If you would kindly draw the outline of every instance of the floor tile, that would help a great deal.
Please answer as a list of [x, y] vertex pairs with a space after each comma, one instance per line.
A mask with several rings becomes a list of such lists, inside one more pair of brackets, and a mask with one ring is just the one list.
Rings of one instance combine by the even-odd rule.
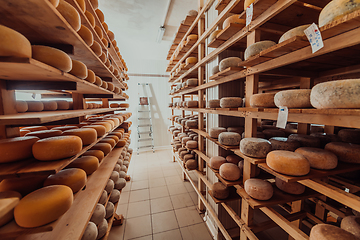
[[123, 225], [117, 226], [113, 226], [111, 229], [111, 230], [109, 234], [108, 240], [123, 240], [124, 238], [124, 232], [126, 224], [125, 222]]
[[180, 229], [182, 237], [182, 239], [191, 240], [211, 240], [213, 239], [208, 230], [204, 222], [199, 224], [193, 225], [187, 227], [181, 228]]
[[163, 171], [158, 169], [157, 167], [157, 170], [153, 171], [149, 171], [148, 174], [149, 179], [153, 179], [162, 178], [164, 177]]
[[148, 216], [143, 216], [135, 218], [126, 219], [125, 231], [124, 236], [124, 240], [146, 236], [152, 234], [151, 217], [150, 215], [146, 215]]
[[186, 188], [183, 183], [179, 183], [181, 184], [167, 185], [168, 190], [170, 195], [176, 195], [185, 193], [189, 193], [188, 192]]
[[162, 198], [152, 199], [150, 200], [151, 210], [151, 214], [167, 211], [173, 210], [173, 206], [170, 197], [164, 197]]
[[127, 204], [129, 201], [130, 192], [124, 192], [122, 191], [120, 195], [119, 205], [123, 204]]
[[183, 182], [179, 175], [175, 175], [177, 176], [169, 176], [165, 177], [166, 184], [168, 185], [179, 184]]
[[198, 201], [198, 194], [195, 192], [190, 192], [190, 194], [189, 192], [190, 196], [194, 203], [197, 203]]
[[182, 240], [182, 236], [181, 235], [180, 229], [174, 229], [176, 230], [172, 230], [155, 234], [153, 236], [153, 240]]
[[135, 173], [131, 176], [131, 180], [134, 182], [143, 180], [147, 180], [148, 179], [148, 175], [146, 171], [145, 173]]
[[163, 170], [163, 173], [165, 177], [168, 176], [178, 176], [179, 175], [177, 171], [175, 170], [177, 169], [165, 169], [167, 170]]
[[194, 206], [195, 204], [191, 198], [189, 193], [183, 193], [185, 194], [174, 195], [170, 196], [174, 209], [184, 208], [187, 207]]
[[149, 188], [149, 181], [147, 180], [138, 180], [140, 181], [136, 181], [132, 183], [131, 187], [131, 191], [136, 190], [144, 189]]
[[149, 215], [150, 213], [150, 201], [148, 200], [144, 200], [146, 201], [134, 202], [129, 203], [128, 207], [127, 218], [139, 217], [140, 216]]
[[127, 218], [128, 205], [127, 203], [125, 204], [119, 204], [116, 210], [116, 213], [119, 215], [123, 215], [125, 219], [126, 218]]
[[153, 240], [153, 236], [151, 235], [147, 235], [149, 236], [144, 236], [144, 237], [129, 239], [132, 240]]
[[195, 189], [194, 188], [189, 181], [185, 181], [187, 182], [184, 182], [184, 185], [187, 190], [189, 193], [194, 192], [195, 192]]
[[169, 194], [168, 190], [166, 186], [159, 186], [161, 187], [150, 188], [150, 198], [152, 199], [164, 197], [169, 196]]
[[175, 229], [179, 228], [178, 223], [176, 219], [175, 212], [173, 211], [168, 211], [166, 212], [159, 213], [155, 214], [152, 214], [152, 223], [153, 234], [166, 231]]
[[202, 223], [202, 219], [199, 214], [194, 205], [193, 207], [190, 207], [178, 209], [175, 210], [176, 217], [180, 227], [184, 227], [198, 223]]
[[126, 184], [126, 185], [122, 190], [122, 192], [127, 192], [131, 190], [131, 186], [132, 182], [131, 181], [127, 181]]
[[163, 177], [159, 177], [161, 178], [150, 179], [149, 182], [149, 187], [151, 188], [163, 186], [166, 186], [165, 178]]
[[148, 200], [149, 198], [149, 189], [143, 189], [141, 190], [131, 191], [130, 194], [129, 202], [134, 202]]

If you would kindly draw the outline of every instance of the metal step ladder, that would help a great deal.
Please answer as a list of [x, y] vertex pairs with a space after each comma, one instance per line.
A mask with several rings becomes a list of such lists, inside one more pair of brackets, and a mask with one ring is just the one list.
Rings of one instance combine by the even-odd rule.
[[151, 110], [150, 98], [147, 96], [147, 92], [150, 91], [150, 87], [149, 83], [138, 83], [138, 88], [143, 87], [143, 93], [140, 97], [140, 89], [138, 89], [139, 100], [139, 104], [137, 114], [137, 124], [138, 122], [137, 129], [138, 138], [137, 143], [137, 154], [139, 154], [139, 149], [144, 148], [152, 148], [152, 151], [155, 152], [154, 150], [153, 127], [152, 125]]

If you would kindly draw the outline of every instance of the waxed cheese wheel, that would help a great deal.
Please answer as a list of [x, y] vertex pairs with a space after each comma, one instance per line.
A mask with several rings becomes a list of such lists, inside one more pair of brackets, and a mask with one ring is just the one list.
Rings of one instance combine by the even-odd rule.
[[321, 147], [321, 143], [320, 139], [317, 138], [312, 136], [301, 134], [292, 134], [287, 138], [290, 140], [295, 140], [299, 142], [302, 147], [312, 147], [319, 148]]
[[273, 195], [273, 188], [271, 184], [268, 181], [260, 179], [252, 178], [251, 179], [247, 179], [244, 184], [244, 189], [249, 196], [255, 199], [260, 200], [269, 200]]
[[220, 108], [220, 101], [219, 99], [215, 99], [213, 100], [209, 100], [207, 103], [208, 108]]
[[80, 137], [82, 140], [83, 145], [88, 145], [94, 143], [97, 139], [97, 133], [95, 129], [89, 128], [81, 128], [79, 129], [73, 129], [67, 130], [62, 133], [64, 135], [74, 135]]
[[114, 211], [114, 204], [112, 202], [108, 202], [106, 206], [106, 213], [105, 218], [107, 219], [111, 217], [113, 215]]
[[269, 167], [273, 170], [280, 173], [292, 176], [302, 176], [308, 174], [310, 170], [310, 164], [308, 160], [302, 155], [298, 153], [282, 150], [276, 150], [267, 154], [266, 158], [266, 162]]
[[0, 56], [7, 57], [12, 57], [31, 58], [32, 55], [31, 50], [31, 45], [28, 39], [20, 33], [12, 29], [2, 25], [0, 25]]
[[230, 25], [231, 23], [233, 24], [237, 24], [241, 27], [245, 27], [246, 24], [246, 20], [244, 19], [240, 19], [240, 15], [236, 14], [232, 16], [231, 16], [226, 19], [225, 20], [223, 23], [223, 29], [224, 29]]
[[68, 3], [64, 0], [60, 0], [58, 7], [56, 8], [60, 13], [66, 20], [70, 25], [76, 32], [80, 29], [81, 25], [81, 20], [80, 15], [76, 9], [70, 4]]
[[120, 197], [120, 191], [116, 189], [113, 189], [110, 196], [109, 201], [115, 204], [115, 203], [119, 201]]
[[108, 143], [98, 143], [94, 145], [91, 149], [92, 150], [99, 150], [103, 151], [105, 156], [109, 153], [111, 152], [112, 148], [110, 144]]
[[46, 175], [44, 176], [37, 176], [29, 177], [13, 178], [5, 179], [0, 182], [0, 192], [11, 191], [15, 191], [19, 193], [23, 196], [24, 196], [42, 187], [44, 181], [47, 177]]
[[[346, 80], [342, 80], [326, 82], [317, 84], [312, 88], [310, 98], [312, 106], [318, 109], [341, 108], [360, 108], [360, 100], [359, 96], [360, 94], [360, 79], [350, 79]], [[360, 5], [360, 1], [358, 4]]]
[[85, 80], [91, 83], [95, 83], [96, 79], [96, 75], [95, 74], [92, 70], [88, 69], [87, 79], [86, 77]]
[[96, 238], [98, 234], [98, 230], [96, 224], [90, 221], [87, 226], [82, 236], [81, 240], [96, 240]]
[[309, 161], [310, 165], [310, 167], [318, 169], [328, 170], [333, 169], [337, 167], [338, 160], [336, 155], [333, 153], [329, 151], [322, 149], [318, 148], [306, 147], [303, 147], [296, 149], [295, 153], [299, 153], [301, 154]]
[[100, 224], [99, 223], [98, 230], [98, 234], [96, 240], [97, 238], [97, 240], [102, 238], [106, 233], [108, 228], [108, 223], [106, 219], [104, 218]]
[[39, 139], [38, 137], [32, 136], [27, 136], [25, 137], [19, 137], [4, 139], [0, 140], [0, 163], [4, 163], [13, 162], [26, 159], [32, 157], [32, 147]]
[[224, 157], [220, 156], [213, 156], [215, 157], [211, 157], [210, 160], [209, 164], [211, 168], [218, 170], [222, 164], [227, 163], [226, 159]]
[[32, 151], [35, 158], [41, 161], [49, 161], [58, 160], [76, 155], [78, 153], [82, 150], [82, 141], [80, 137], [76, 136], [58, 136], [56, 137], [47, 138], [37, 141], [32, 147]]
[[32, 228], [41, 226], [47, 224], [56, 220], [66, 212], [71, 206], [73, 202], [73, 194], [72, 190], [68, 186], [60, 185], [54, 185], [52, 186], [48, 186], [37, 190], [27, 195], [20, 200], [19, 204], [15, 207], [14, 212], [14, 217], [17, 224], [21, 227], [28, 228]]
[[274, 138], [270, 138], [269, 140], [271, 144], [272, 150], [281, 150], [294, 151], [301, 146], [299, 142], [295, 140], [289, 140], [288, 138], [280, 137], [272, 137]]
[[106, 133], [106, 129], [105, 126], [101, 125], [88, 125], [86, 126], [81, 127], [84, 128], [91, 128], [96, 130], [97, 134], [97, 136], [98, 138], [102, 136]]
[[360, 163], [360, 145], [356, 144], [347, 143], [339, 142], [331, 142], [327, 144], [326, 145], [324, 149], [334, 153], [338, 158], [339, 161], [350, 163]]
[[42, 101], [44, 108], [43, 110], [46, 111], [53, 111], [57, 110], [58, 106], [57, 107], [57, 102], [55, 101]]
[[276, 176], [275, 182], [276, 186], [281, 190], [287, 193], [297, 195], [304, 193], [305, 189], [305, 186], [297, 182], [287, 182], [277, 177]]
[[54, 48], [46, 46], [34, 45], [32, 45], [32, 58], [49, 65], [59, 69], [65, 72], [69, 72], [72, 68], [72, 61], [70, 57], [64, 52], [61, 50]]
[[231, 181], [235, 181], [239, 179], [241, 177], [242, 173], [237, 165], [230, 163], [224, 163], [220, 166], [219, 171], [220, 176], [226, 180]]
[[209, 39], [209, 43], [216, 39], [218, 35], [222, 30], [216, 30], [210, 34]]
[[198, 62], [196, 61], [198, 61], [196, 57], [190, 57], [186, 58], [186, 64], [194, 64]]
[[236, 108], [241, 107], [243, 103], [243, 99], [239, 97], [225, 97], [220, 99], [220, 107], [223, 108]]
[[116, 143], [114, 139], [110, 138], [105, 138], [100, 141], [98, 142], [101, 143], [106, 143], [110, 144], [112, 148], [116, 145]]
[[126, 180], [124, 178], [120, 178], [119, 176], [119, 178], [115, 183], [114, 188], [120, 191], [121, 190], [126, 186]]
[[229, 188], [220, 182], [217, 182], [212, 185], [211, 189], [213, 197], [217, 198], [218, 199], [224, 199], [228, 198], [229, 194], [230, 193]]
[[267, 49], [277, 44], [275, 42], [266, 40], [267, 41], [262, 41], [254, 43], [247, 47], [244, 53], [244, 59], [246, 60], [258, 54], [262, 51]]
[[67, 167], [72, 168], [76, 168], [84, 170], [86, 173], [86, 175], [90, 175], [98, 169], [99, 165], [99, 161], [97, 157], [93, 156], [83, 156], [79, 158], [78, 158], [69, 164]]
[[360, 217], [358, 216], [347, 216], [342, 219], [340, 227], [348, 232], [352, 233], [355, 236], [360, 239]]
[[223, 59], [219, 64], [219, 70], [220, 72], [230, 67], [238, 67], [239, 63], [243, 62], [242, 61], [239, 57], [228, 57], [230, 58]]
[[116, 145], [117, 148], [124, 147], [126, 143], [127, 142], [123, 139], [120, 139], [118, 143]]
[[190, 140], [186, 142], [186, 147], [190, 149], [197, 149], [198, 145], [198, 142], [196, 141]]
[[44, 110], [44, 104], [42, 102], [38, 101], [27, 101], [28, 110], [26, 111], [31, 112], [39, 112]]
[[268, 140], [259, 138], [245, 138], [240, 141], [240, 151], [247, 156], [257, 158], [265, 158], [268, 153], [272, 150], [271, 145], [271, 144]]
[[226, 132], [227, 131], [226, 128], [220, 127], [213, 127], [209, 129], [209, 136], [212, 138], [218, 138], [219, 134], [223, 132]]
[[101, 195], [98, 203], [102, 204], [103, 205], [106, 203], [108, 194], [107, 193], [104, 189]]
[[72, 60], [72, 68], [70, 72], [69, 73], [77, 77], [82, 79], [86, 79], [88, 74], [87, 67], [84, 63], [81, 62], [76, 60]]
[[101, 23], [103, 23], [105, 19], [104, 18], [104, 14], [100, 9], [96, 9], [95, 12], [99, 19]]
[[60, 130], [56, 130], [50, 129], [52, 130], [44, 130], [31, 132], [26, 134], [25, 136], [33, 136], [37, 137], [41, 139], [52, 137], [54, 137], [62, 135], [62, 131]]
[[14, 209], [19, 202], [21, 198], [22, 197], [20, 193], [13, 191], [4, 191], [0, 192], [0, 227], [6, 224], [11, 221], [14, 217]]
[[24, 101], [18, 100], [20, 101], [16, 101], [16, 105], [15, 107], [17, 112], [20, 113], [26, 112], [28, 109], [28, 105], [26, 101]]
[[44, 183], [44, 187], [52, 185], [64, 185], [69, 187], [72, 189], [73, 193], [75, 193], [82, 189], [85, 185], [87, 181], [86, 172], [83, 170], [75, 167], [71, 168], [70, 164], [69, 166], [70, 168], [62, 170], [55, 174], [50, 175], [45, 181]]
[[85, 13], [85, 15], [88, 20], [90, 24], [94, 29], [95, 26], [95, 19], [94, 17], [90, 12], [86, 10]]
[[338, 136], [339, 136], [342, 142], [352, 143], [356, 144], [360, 144], [360, 130], [358, 129], [343, 129], [338, 132]]
[[98, 203], [96, 206], [94, 211], [91, 217], [90, 221], [94, 223], [98, 226], [103, 220], [104, 219], [106, 214], [106, 210], [104, 206], [103, 205]]
[[311, 108], [312, 106], [310, 102], [310, 94], [312, 90], [308, 89], [298, 89], [294, 90], [289, 90], [281, 91], [275, 94], [274, 99], [275, 105], [278, 107], [299, 108]]
[[219, 143], [228, 146], [235, 146], [239, 145], [241, 139], [241, 135], [239, 133], [231, 132], [223, 132], [219, 134], [218, 139]]
[[319, 18], [319, 27], [322, 27], [332, 22], [333, 21], [337, 20], [351, 13], [360, 9], [360, 1], [356, 0], [335, 0], [331, 1], [324, 7], [320, 13]]
[[309, 239], [310, 240], [357, 240], [359, 239], [349, 232], [336, 226], [335, 226], [328, 224], [318, 224], [311, 228]]
[[242, 159], [242, 158], [236, 155], [235, 155], [231, 154], [233, 155], [229, 155], [226, 157], [226, 161], [230, 163], [232, 163], [238, 165], [238, 164]]
[[286, 32], [280, 37], [279, 42], [280, 43], [285, 41], [293, 37], [298, 36], [304, 36], [304, 30], [308, 28], [311, 25], [309, 24], [305, 24], [307, 25], [302, 25], [292, 29]]
[[275, 93], [258, 93], [260, 94], [255, 94], [251, 96], [250, 101], [250, 106], [253, 107], [269, 108], [273, 108], [276, 107], [274, 100]]

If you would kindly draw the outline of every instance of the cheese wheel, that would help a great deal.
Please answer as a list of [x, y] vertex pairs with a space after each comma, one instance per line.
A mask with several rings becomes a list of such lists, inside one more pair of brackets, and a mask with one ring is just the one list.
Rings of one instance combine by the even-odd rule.
[[[126, 177], [127, 176], [125, 171], [121, 170], [119, 173], [120, 177], [121, 178], [125, 179]], [[121, 168], [123, 167], [122, 165]]]
[[352, 143], [356, 144], [360, 144], [360, 130], [358, 129], [343, 129], [338, 132], [338, 136], [339, 136], [342, 142]]
[[[180, 158], [183, 159], [185, 155], [189, 154], [190, 152], [186, 150], [185, 151], [181, 151], [179, 154]], [[178, 150], [179, 152], [179, 149]]]
[[113, 128], [114, 127], [113, 124], [112, 124], [109, 122], [104, 121], [103, 121], [96, 122], [96, 125], [101, 125], [105, 127], [106, 128], [106, 132], [110, 132]]
[[246, 10], [248, 6], [250, 6], [253, 2], [254, 4], [255, 0], [245, 0], [244, 3], [244, 9]]
[[94, 17], [90, 12], [86, 10], [85, 13], [85, 15], [88, 20], [90, 24], [94, 29], [95, 26], [95, 19]]
[[226, 161], [230, 163], [232, 163], [238, 165], [238, 164], [242, 159], [242, 158], [236, 155], [229, 155], [226, 157]]
[[[115, 35], [112, 31], [108, 31], [107, 34], [111, 42], [112, 40], [112, 43], [115, 39]], [[116, 46], [116, 44], [113, 45]]]
[[121, 190], [126, 186], [126, 180], [123, 178], [119, 178], [115, 183], [115, 184], [114, 188], [120, 191]]
[[298, 89], [294, 90], [289, 90], [281, 91], [275, 94], [274, 99], [275, 105], [278, 107], [299, 108], [311, 108], [312, 106], [310, 102], [310, 96], [311, 90], [309, 89]]
[[194, 154], [185, 154], [183, 158], [184, 163], [186, 163], [188, 160], [193, 159], [195, 158]]
[[36, 142], [32, 147], [32, 151], [34, 156], [37, 160], [44, 161], [50, 161], [57, 160], [74, 156], [82, 150], [82, 141], [80, 137], [74, 136], [57, 136], [59, 137], [54, 137], [42, 139]]
[[49, 1], [55, 8], [59, 5], [59, 1], [61, 0], [49, 0]]
[[104, 205], [98, 203], [95, 208], [90, 220], [92, 222], [96, 224], [97, 225], [98, 225], [102, 222], [105, 217], [106, 213], [106, 209], [105, 209]]
[[110, 108], [118, 108], [119, 106], [119, 104], [117, 103], [111, 103], [110, 106]]
[[255, 199], [260, 200], [269, 200], [273, 195], [273, 188], [271, 184], [268, 181], [260, 179], [252, 178], [251, 179], [247, 179], [244, 184], [244, 189], [249, 196]]
[[20, 33], [12, 29], [2, 25], [0, 25], [0, 56], [7, 57], [12, 57], [31, 58], [32, 54], [31, 45], [28, 39]]
[[246, 60], [260, 53], [260, 52], [265, 50], [275, 45], [276, 45], [276, 43], [272, 41], [261, 41], [250, 45], [250, 46], [247, 47], [244, 53], [244, 59]]
[[63, 131], [75, 129], [79, 129], [78, 128], [77, 126], [60, 126], [58, 127], [54, 127], [50, 130], [59, 130]]
[[96, 240], [97, 238], [97, 240], [102, 238], [106, 233], [108, 228], [108, 223], [105, 218], [104, 218], [100, 224], [99, 223], [98, 230], [98, 234]]
[[42, 187], [44, 180], [48, 177], [46, 176], [36, 176], [34, 177], [25, 177], [17, 178], [5, 179], [0, 182], [0, 192], [10, 191], [14, 191], [19, 192], [23, 197], [31, 192], [36, 190]]
[[240, 15], [236, 14], [227, 18], [226, 19], [223, 23], [223, 29], [227, 28], [230, 24], [237, 24], [241, 27], [245, 27], [246, 25], [246, 20], [244, 19], [240, 19]]
[[96, 240], [96, 238], [98, 234], [98, 230], [96, 224], [90, 221], [91, 222], [88, 222], [87, 226], [82, 236], [81, 240]]
[[107, 193], [104, 189], [101, 195], [98, 203], [103, 204], [101, 205], [105, 205], [105, 202], [106, 204], [108, 194]]
[[188, 159], [185, 164], [186, 169], [190, 171], [192, 170], [196, 170], [198, 168], [198, 164], [197, 160], [193, 159]]
[[189, 16], [197, 16], [198, 14], [199, 13], [195, 10], [190, 10], [188, 13]]
[[98, 0], [90, 0], [90, 2], [92, 6], [94, 9], [94, 10], [98, 9]]
[[104, 154], [105, 156], [109, 153], [111, 152], [112, 148], [110, 144], [106, 143], [98, 143], [94, 145], [91, 149], [92, 150], [101, 150]]
[[188, 128], [197, 128], [198, 126], [198, 120], [187, 120], [185, 124]]
[[228, 198], [228, 197], [230, 193], [229, 188], [220, 182], [217, 182], [212, 185], [211, 189], [213, 197], [217, 198], [218, 199], [224, 199]]
[[20, 129], [19, 134], [20, 132], [20, 137], [22, 137], [26, 135], [26, 134], [32, 132], [30, 130], [26, 130]]
[[45, 181], [44, 183], [44, 187], [54, 185], [64, 185], [69, 187], [72, 189], [73, 193], [75, 193], [82, 189], [85, 185], [87, 181], [86, 173], [84, 170], [77, 168], [68, 168], [70, 169], [66, 169], [62, 170], [55, 174], [50, 175]]
[[109, 201], [115, 204], [115, 203], [119, 201], [120, 197], [120, 191], [116, 189], [113, 189], [110, 196]]
[[114, 91], [115, 87], [113, 83], [109, 82], [108, 83], [108, 88], [106, 88], [110, 91]]
[[196, 40], [198, 39], [198, 35], [196, 34], [189, 34], [191, 35], [187, 36], [187, 41]]
[[104, 18], [104, 14], [100, 9], [96, 9], [95, 12], [99, 19], [101, 23], [103, 23], [105, 19]]
[[110, 144], [112, 148], [116, 145], [116, 141], [114, 139], [110, 138], [105, 138], [100, 141], [98, 142], [102, 143], [106, 143]]
[[118, 143], [116, 145], [117, 148], [124, 147], [126, 143], [126, 140], [122, 139], [120, 139]]
[[214, 128], [210, 128], [209, 131], [209, 136], [212, 138], [218, 138], [219, 134], [223, 132], [226, 132], [227, 131], [226, 128], [220, 127], [212, 127]]
[[13, 162], [26, 159], [32, 157], [32, 147], [39, 139], [38, 137], [32, 136], [27, 136], [25, 137], [19, 137], [4, 139], [0, 140], [0, 163], [4, 163]]
[[360, 1], [358, 0], [334, 0], [330, 2], [321, 10], [319, 17], [319, 27], [322, 27], [345, 16], [351, 13], [360, 9]]
[[94, 84], [98, 86], [101, 86], [103, 81], [102, 81], [100, 77], [96, 76]]
[[48, 186], [37, 190], [27, 195], [20, 200], [19, 204], [15, 207], [14, 212], [14, 217], [17, 224], [21, 227], [28, 228], [32, 228], [41, 226], [49, 223], [56, 220], [66, 212], [71, 206], [73, 202], [73, 194], [72, 190], [68, 186], [60, 185], [54, 185], [52, 186]]
[[198, 101], [186, 101], [186, 106], [190, 108], [197, 108], [198, 106]]
[[281, 150], [294, 151], [298, 148], [300, 147], [300, 143], [298, 141], [294, 140], [289, 140], [288, 138], [280, 137], [272, 137], [274, 138], [270, 138], [269, 140], [271, 144], [272, 150]]
[[213, 100], [209, 100], [207, 103], [208, 108], [220, 108], [220, 101], [219, 99], [215, 99]]
[[26, 111], [31, 112], [40, 112], [44, 110], [44, 104], [42, 102], [38, 101], [27, 101], [28, 110]]
[[290, 136], [289, 134], [288, 140], [295, 140], [299, 142], [302, 147], [311, 147], [320, 148], [321, 146], [321, 144], [320, 139], [317, 138], [312, 136], [301, 134], [291, 134]]
[[190, 149], [197, 149], [198, 145], [198, 142], [196, 141], [191, 140], [186, 142], [186, 147]]
[[104, 153], [100, 150], [89, 150], [87, 151], [81, 155], [84, 156], [95, 156], [98, 160], [100, 163], [104, 157]]
[[337, 156], [339, 161], [350, 163], [360, 163], [360, 145], [356, 144], [337, 142], [331, 142], [327, 144], [326, 143], [325, 149], [333, 153]]
[[78, 158], [69, 164], [67, 167], [72, 168], [77, 168], [81, 169], [86, 172], [86, 175], [90, 175], [98, 169], [99, 165], [99, 161], [97, 157], [93, 156], [83, 156], [79, 158]]
[[86, 79], [88, 74], [87, 67], [84, 63], [81, 62], [76, 60], [72, 60], [72, 68], [70, 72], [69, 73], [77, 77], [82, 79]]
[[356, 240], [359, 239], [349, 232], [338, 227], [328, 224], [318, 224], [311, 228], [309, 239], [310, 240]]
[[76, 32], [80, 29], [81, 25], [81, 20], [80, 15], [76, 9], [70, 4], [64, 0], [60, 0], [58, 7], [56, 8], [60, 13], [66, 20], [70, 25]]
[[219, 134], [218, 139], [219, 143], [224, 145], [231, 146], [238, 146], [240, 142], [241, 138], [241, 135], [239, 133], [231, 132], [223, 132]]
[[280, 43], [285, 41], [293, 37], [298, 36], [303, 36], [305, 35], [304, 30], [308, 28], [311, 24], [305, 24], [307, 25], [302, 25], [292, 29], [286, 32], [280, 37], [279, 42]]
[[67, 136], [70, 135], [74, 135], [80, 137], [82, 141], [83, 145], [88, 145], [94, 143], [97, 139], [97, 133], [95, 129], [87, 128], [81, 128], [79, 129], [73, 129], [67, 130], [63, 132], [63, 135]]
[[209, 43], [210, 43], [216, 39], [219, 34], [222, 30], [216, 30], [212, 32], [209, 37]]
[[95, 83], [96, 79], [95, 81], [95, 77], [96, 77], [94, 72], [92, 70], [88, 69], [87, 72], [87, 78], [85, 78], [85, 80], [91, 83]]
[[227, 163], [226, 159], [224, 157], [220, 156], [213, 156], [215, 157], [211, 157], [210, 160], [209, 164], [211, 168], [218, 170], [222, 164]]
[[220, 166], [219, 171], [220, 176], [226, 180], [231, 181], [235, 181], [239, 179], [241, 177], [242, 173], [237, 165], [230, 163], [224, 163]]
[[229, 132], [234, 132], [240, 134], [242, 134], [244, 131], [244, 127], [228, 127], [227, 130]]
[[72, 68], [72, 61], [70, 57], [64, 52], [61, 50], [54, 48], [46, 46], [34, 45], [32, 45], [32, 58], [49, 65], [59, 69], [65, 72], [69, 72]]
[[96, 130], [97, 134], [97, 136], [98, 138], [102, 136], [106, 133], [106, 129], [105, 126], [101, 125], [88, 125], [86, 126], [81, 127], [84, 128], [91, 128]]
[[99, 26], [95, 26], [94, 29], [97, 34], [99, 37], [99, 39], [103, 39], [103, 33], [100, 27]]
[[[110, 47], [108, 45], [108, 41], [104, 38], [101, 39], [102, 43], [106, 46], [104, 47]], [[105, 64], [108, 68], [110, 65], [110, 63], [108, 59], [107, 60], [105, 63]]]
[[276, 106], [274, 100], [275, 93], [261, 93], [259, 94], [255, 94], [251, 96], [250, 101], [250, 106], [252, 107], [271, 108], [275, 108]]
[[103, 87], [101, 88], [107, 89], [108, 84], [107, 83], [106, 81], [102, 81], [102, 85], [99, 87]]
[[187, 58], [186, 59], [186, 64], [188, 65], [189, 64], [193, 64], [197, 63], [198, 59], [195, 57], [189, 57]]
[[285, 137], [286, 135], [284, 131], [277, 129], [266, 129], [263, 131], [263, 135], [264, 134], [266, 139], [269, 139], [273, 137]]
[[281, 179], [277, 177], [276, 176], [275, 182], [276, 186], [281, 190], [285, 192], [290, 194], [299, 195], [305, 192], [305, 186], [297, 182], [288, 182], [284, 181]]
[[198, 79], [194, 78], [190, 78], [192, 79], [188, 79], [186, 82], [186, 85], [189, 86], [197, 86], [198, 84]]
[[312, 168], [328, 170], [333, 169], [337, 167], [338, 160], [336, 155], [333, 153], [329, 151], [318, 148], [306, 147], [297, 148], [295, 152], [301, 154], [309, 161], [311, 169]]
[[102, 25], [104, 29], [106, 34], [107, 34], [107, 33], [109, 29], [108, 30], [108, 25], [104, 22], [103, 21]]
[[266, 157], [266, 162], [269, 167], [275, 171], [284, 174], [292, 176], [302, 176], [308, 174], [310, 170], [310, 164], [308, 160], [302, 155], [298, 153], [282, 150], [277, 150], [270, 152]]
[[112, 202], [108, 202], [106, 206], [106, 214], [105, 218], [107, 219], [111, 217], [113, 215], [114, 211], [114, 204]]
[[129, 104], [127, 103], [122, 103], [118, 105], [120, 106], [118, 107], [125, 108], [129, 108]]
[[53, 111], [57, 110], [58, 106], [57, 108], [57, 102], [55, 101], [42, 101], [44, 108], [43, 110], [46, 111]]
[[14, 217], [14, 209], [19, 202], [21, 198], [21, 194], [17, 192], [13, 191], [3, 191], [5, 192], [0, 192], [0, 227], [6, 224], [11, 221]]
[[238, 67], [239, 63], [243, 62], [242, 61], [239, 57], [229, 57], [224, 59], [220, 62], [219, 66], [219, 70], [220, 72], [230, 67]]
[[18, 100], [17, 102], [16, 100], [16, 104], [15, 107], [17, 112], [20, 113], [26, 112], [28, 109], [28, 105], [26, 101], [24, 101]]
[[105, 187], [105, 190], [108, 194], [111, 193], [114, 188], [114, 182], [110, 179], [109, 179]]
[[320, 141], [320, 148], [324, 148], [327, 143], [334, 142], [341, 142], [341, 140], [339, 136], [335, 134], [322, 133], [318, 132], [317, 133], [313, 133], [309, 135], [318, 138]]
[[342, 219], [340, 227], [348, 232], [352, 233], [355, 236], [360, 239], [360, 217], [358, 216], [347, 216]]
[[[320, 109], [339, 108], [360, 108], [360, 102], [359, 98], [360, 92], [360, 79], [350, 79], [348, 80], [343, 80], [326, 82], [317, 84], [312, 88], [310, 97], [311, 105], [316, 108]], [[360, 7], [360, 1], [359, 4]]]
[[86, 9], [86, 6], [85, 1], [87, 0], [76, 0], [76, 1], [80, 8], [83, 13], [85, 13]]
[[236, 108], [241, 107], [243, 103], [243, 99], [239, 97], [225, 97], [220, 99], [220, 104], [221, 108]]
[[52, 130], [46, 130], [36, 131], [28, 133], [25, 135], [26, 137], [33, 136], [37, 137], [41, 139], [52, 137], [60, 136], [62, 133], [62, 131], [60, 130], [56, 130], [50, 129]]
[[257, 158], [265, 158], [270, 151], [272, 150], [271, 145], [271, 144], [268, 140], [259, 138], [245, 138], [240, 141], [240, 151], [247, 156]]
[[31, 126], [27, 127], [20, 128], [23, 130], [30, 130], [31, 132], [44, 130], [48, 130], [49, 129], [45, 126]]

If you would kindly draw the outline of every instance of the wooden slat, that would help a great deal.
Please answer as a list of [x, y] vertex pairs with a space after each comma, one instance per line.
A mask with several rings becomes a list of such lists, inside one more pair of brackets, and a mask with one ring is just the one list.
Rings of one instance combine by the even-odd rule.
[[240, 67], [230, 67], [226, 69], [213, 75], [209, 77], [209, 80], [217, 80], [223, 78], [223, 77], [231, 75], [240, 71], [244, 70], [244, 68]]

